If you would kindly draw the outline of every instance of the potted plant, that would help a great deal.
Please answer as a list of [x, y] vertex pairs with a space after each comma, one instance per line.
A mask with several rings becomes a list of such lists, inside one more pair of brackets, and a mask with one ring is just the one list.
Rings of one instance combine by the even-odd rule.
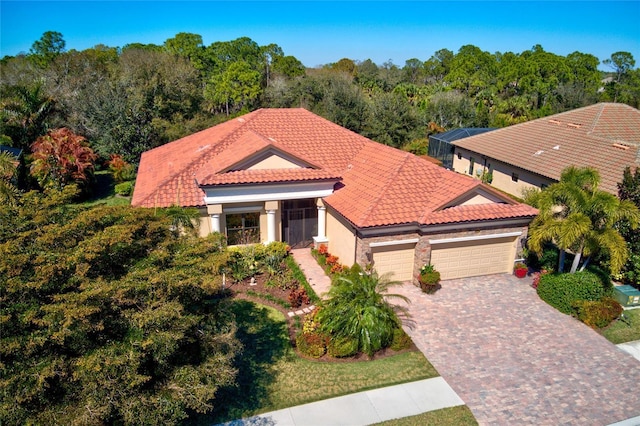
[[514, 267], [514, 274], [519, 278], [523, 278], [527, 275], [528, 271], [528, 267], [523, 263], [521, 262], [517, 262]]
[[440, 287], [440, 273], [436, 271], [433, 265], [429, 264], [425, 264], [420, 271], [420, 275], [419, 280], [422, 291], [428, 294], [432, 294], [436, 292]]

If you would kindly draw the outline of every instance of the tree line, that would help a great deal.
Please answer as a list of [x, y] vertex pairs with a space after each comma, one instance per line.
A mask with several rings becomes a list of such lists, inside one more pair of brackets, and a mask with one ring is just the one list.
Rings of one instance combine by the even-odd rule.
[[51, 129], [66, 128], [85, 139], [101, 160], [116, 153], [135, 165], [144, 151], [224, 121], [230, 117], [263, 107], [304, 107], [336, 123], [379, 142], [420, 153], [425, 153], [427, 135], [435, 129], [449, 129], [461, 127], [501, 127], [603, 101], [623, 102], [636, 107], [640, 106], [640, 70], [635, 67], [635, 60], [629, 52], [616, 52], [602, 62], [611, 68], [610, 74], [599, 71], [600, 60], [592, 54], [577, 52], [564, 56], [545, 51], [539, 44], [521, 53], [490, 53], [472, 45], [464, 45], [456, 52], [441, 48], [426, 60], [413, 58], [398, 66], [389, 61], [379, 65], [369, 59], [361, 61], [346, 58], [309, 70], [295, 57], [288, 55], [276, 44], [260, 45], [247, 37], [204, 45], [200, 35], [181, 32], [161, 45], [132, 43], [119, 48], [100, 45], [82, 51], [68, 50], [62, 34], [50, 30], [34, 43], [27, 54], [2, 58], [0, 92], [2, 144], [22, 148], [28, 155], [35, 140]]

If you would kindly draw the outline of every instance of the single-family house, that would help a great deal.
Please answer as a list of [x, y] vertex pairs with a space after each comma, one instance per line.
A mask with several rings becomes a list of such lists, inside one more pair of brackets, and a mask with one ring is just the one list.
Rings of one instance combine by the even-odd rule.
[[379, 273], [392, 272], [395, 280], [415, 280], [421, 266], [430, 262], [441, 272], [443, 279], [496, 273], [511, 272], [530, 223], [538, 212], [529, 206], [522, 204], [478, 181], [445, 169], [412, 154], [377, 143], [322, 118], [304, 109], [261, 109], [148, 151], [142, 155], [132, 200], [132, 205], [151, 208], [175, 205], [198, 208], [201, 213], [200, 234], [219, 232], [225, 234], [229, 245], [278, 241], [285, 241], [293, 247], [326, 244], [330, 253], [337, 256], [342, 264], [373, 264]]
[[616, 103], [600, 103], [454, 141], [455, 149], [453, 159], [453, 170], [479, 178], [485, 173], [491, 176], [491, 185], [510, 194], [521, 196], [523, 190], [530, 188], [543, 188], [559, 180], [562, 170], [569, 166], [592, 167], [598, 170], [601, 178], [600, 189], [617, 195], [617, 183], [622, 180], [624, 169], [628, 166], [633, 168], [640, 166], [640, 111], [628, 105]]
[[449, 169], [453, 169], [453, 161], [455, 149], [453, 142], [460, 139], [494, 130], [494, 128], [458, 128], [429, 136], [428, 153], [427, 153], [429, 157], [434, 158], [440, 161], [443, 167]]

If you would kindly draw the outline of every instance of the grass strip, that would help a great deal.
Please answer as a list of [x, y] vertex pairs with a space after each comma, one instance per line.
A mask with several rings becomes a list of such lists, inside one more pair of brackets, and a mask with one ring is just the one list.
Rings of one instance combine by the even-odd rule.
[[451, 407], [432, 411], [413, 416], [378, 423], [372, 426], [438, 426], [445, 425], [468, 426], [479, 425], [469, 408], [464, 406]]
[[623, 312], [625, 317], [627, 318], [626, 322], [619, 319], [604, 329], [600, 330], [600, 333], [608, 340], [615, 344], [625, 343], [631, 341], [640, 340], [640, 309], [630, 309]]
[[279, 305], [286, 309], [290, 309], [292, 305], [288, 302], [274, 296], [270, 294], [263, 293], [259, 293], [252, 290], [247, 290], [246, 293], [247, 295], [265, 300], [270, 301]]
[[331, 362], [313, 361], [293, 355], [279, 361], [272, 367], [277, 379], [269, 387], [270, 401], [262, 408], [261, 412], [271, 411], [353, 393], [435, 377], [439, 375], [435, 369], [420, 352], [408, 352], [376, 360], [368, 360], [356, 362]]
[[311, 302], [315, 304], [319, 303], [321, 300], [309, 284], [303, 272], [302, 272], [292, 256], [288, 256], [285, 258], [285, 262], [292, 272], [295, 279], [304, 287]]

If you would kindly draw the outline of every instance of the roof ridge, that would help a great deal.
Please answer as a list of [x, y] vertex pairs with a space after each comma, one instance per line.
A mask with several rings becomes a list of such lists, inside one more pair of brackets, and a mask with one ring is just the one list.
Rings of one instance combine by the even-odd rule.
[[590, 124], [590, 127], [586, 133], [591, 136], [598, 123], [604, 111], [606, 103], [601, 103], [603, 104], [599, 104], [600, 106], [599, 110]]
[[398, 168], [394, 169], [394, 173], [389, 173], [385, 184], [381, 186], [377, 197], [375, 197], [373, 201], [363, 214], [360, 220], [368, 220], [373, 213], [374, 212], [374, 208], [378, 205], [380, 200], [383, 199], [387, 189], [395, 179], [400, 173], [410, 157], [410, 156], [415, 155], [405, 151]]

